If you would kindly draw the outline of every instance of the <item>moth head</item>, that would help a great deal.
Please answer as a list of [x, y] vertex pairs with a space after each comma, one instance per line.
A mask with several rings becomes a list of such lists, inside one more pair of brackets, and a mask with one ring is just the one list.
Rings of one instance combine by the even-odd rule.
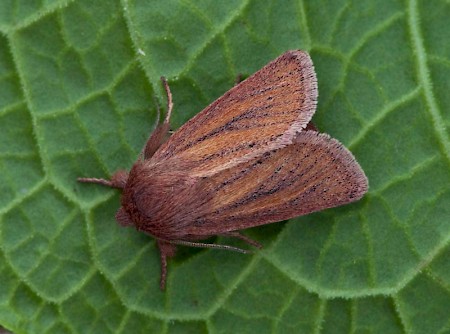
[[152, 177], [146, 169], [143, 161], [138, 160], [130, 171], [128, 177], [127, 181], [123, 189], [121, 201], [121, 206], [117, 212], [115, 217], [119, 224], [123, 226], [134, 226], [138, 229], [147, 224], [150, 223], [146, 214], [149, 208], [151, 208], [153, 203], [148, 200], [149, 195], [148, 192], [152, 192], [153, 186]]

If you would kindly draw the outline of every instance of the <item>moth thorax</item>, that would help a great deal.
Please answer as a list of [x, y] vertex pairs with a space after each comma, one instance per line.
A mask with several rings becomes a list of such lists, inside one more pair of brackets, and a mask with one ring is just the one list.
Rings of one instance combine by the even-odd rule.
[[137, 229], [141, 230], [156, 236], [163, 234], [177, 221], [177, 217], [183, 209], [183, 205], [191, 198], [193, 185], [189, 181], [189, 177], [183, 172], [166, 171], [162, 173], [157, 170], [148, 168], [143, 163], [138, 166], [134, 166], [131, 172], [122, 196], [122, 206], [125, 211], [133, 222]]

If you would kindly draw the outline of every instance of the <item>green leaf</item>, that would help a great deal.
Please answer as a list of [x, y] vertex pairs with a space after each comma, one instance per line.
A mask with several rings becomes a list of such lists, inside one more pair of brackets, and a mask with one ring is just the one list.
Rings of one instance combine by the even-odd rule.
[[[449, 1], [369, 1], [181, 1], [107, 0], [49, 1], [2, 1], [0, 10], [0, 325], [16, 333], [199, 333], [204, 332], [237, 333], [336, 333], [359, 332], [388, 333], [442, 333], [450, 331], [450, 93]], [[119, 205], [119, 194], [113, 190], [94, 185], [76, 183], [77, 176], [108, 177], [118, 169], [130, 169], [158, 118], [153, 96], [163, 105], [165, 100], [159, 77], [167, 76], [173, 93], [175, 106], [172, 125], [175, 129], [233, 86], [237, 74], [250, 75], [288, 49], [304, 49], [311, 53], [319, 80], [319, 104], [314, 120], [320, 130], [340, 140], [354, 153], [369, 178], [370, 192], [359, 202], [277, 224], [252, 229], [246, 234], [262, 242], [265, 248], [252, 255], [181, 247], [176, 257], [169, 262], [167, 291], [159, 291], [159, 255], [152, 237], [116, 225], [114, 215]]]

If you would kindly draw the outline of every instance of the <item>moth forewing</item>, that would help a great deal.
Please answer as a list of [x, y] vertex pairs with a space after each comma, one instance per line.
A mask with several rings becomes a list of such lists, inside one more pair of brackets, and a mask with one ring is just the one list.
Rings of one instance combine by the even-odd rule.
[[315, 112], [317, 100], [317, 82], [311, 58], [306, 52], [296, 50], [286, 52], [254, 74], [234, 87], [195, 116], [174, 133], [171, 137], [155, 154], [153, 158], [158, 161], [175, 156], [187, 161], [196, 161], [200, 163], [190, 172], [224, 169], [228, 168], [243, 159], [258, 152], [262, 153], [291, 143], [297, 132], [306, 127]]
[[358, 200], [367, 191], [368, 183], [363, 171], [350, 152], [341, 143], [325, 134], [320, 134], [314, 131], [303, 131], [298, 134], [291, 145], [266, 153], [229, 169], [221, 171], [207, 178], [205, 186], [209, 194], [214, 194], [210, 209], [204, 214], [198, 216], [197, 220], [202, 223], [191, 227], [191, 233], [200, 235], [214, 226], [218, 233], [244, 229], [259, 225], [275, 222], [348, 203]]

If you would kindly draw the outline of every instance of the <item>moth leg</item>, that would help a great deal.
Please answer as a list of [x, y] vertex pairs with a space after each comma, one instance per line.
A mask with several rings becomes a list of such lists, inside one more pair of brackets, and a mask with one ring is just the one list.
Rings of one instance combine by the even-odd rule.
[[206, 243], [189, 241], [183, 240], [171, 240], [165, 242], [175, 245], [180, 245], [192, 247], [203, 248], [209, 248], [227, 250], [234, 251], [245, 254], [251, 253], [251, 251], [232, 246], [229, 245], [217, 244]]
[[128, 172], [124, 170], [119, 170], [112, 175], [111, 180], [108, 180], [100, 178], [77, 178], [77, 181], [85, 183], [94, 183], [119, 189], [123, 189], [125, 187], [128, 177]]
[[165, 289], [167, 274], [167, 257], [173, 257], [175, 254], [176, 250], [176, 246], [167, 242], [161, 240], [157, 240], [158, 247], [160, 251], [161, 272], [160, 283], [160, 289], [163, 290]]
[[167, 95], [167, 111], [166, 116], [163, 123], [157, 126], [153, 132], [148, 139], [143, 152], [144, 154], [144, 159], [150, 159], [157, 150], [166, 140], [169, 133], [170, 127], [170, 119], [173, 108], [173, 104], [172, 95], [167, 81], [164, 77], [160, 77]]
[[260, 249], [264, 247], [258, 242], [246, 236], [241, 234], [238, 232], [227, 232], [219, 235], [222, 235], [220, 236], [233, 237], [239, 239], [255, 247]]
[[235, 86], [238, 85], [242, 80], [243, 82], [242, 78], [242, 74], [240, 73], [238, 73], [235, 79], [234, 84]]
[[303, 130], [303, 131], [307, 131], [309, 130], [313, 131], [318, 132], [318, 130], [316, 126], [310, 121], [307, 125]]

